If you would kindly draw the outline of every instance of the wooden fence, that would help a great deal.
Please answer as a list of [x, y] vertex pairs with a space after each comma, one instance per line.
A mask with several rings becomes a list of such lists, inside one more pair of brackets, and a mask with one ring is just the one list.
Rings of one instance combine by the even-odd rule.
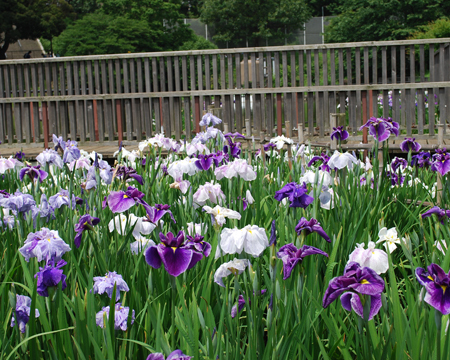
[[[52, 133], [83, 142], [138, 141], [164, 129], [166, 135], [190, 139], [199, 128], [198, 123], [204, 111], [214, 111], [224, 120], [223, 129], [256, 135], [271, 136], [286, 130], [286, 121], [290, 122], [286, 135], [310, 138], [322, 138], [328, 135], [330, 113], [346, 113], [345, 123], [354, 139], [359, 139], [359, 128], [367, 115], [391, 116], [408, 135], [414, 134], [418, 137], [434, 137], [437, 123], [445, 124], [448, 116], [446, 109], [450, 101], [450, 81], [449, 38], [441, 39], [351, 43], [149, 53], [14, 60], [0, 61], [0, 142], [5, 143], [46, 143]], [[368, 114], [365, 107], [372, 103], [372, 114]]]

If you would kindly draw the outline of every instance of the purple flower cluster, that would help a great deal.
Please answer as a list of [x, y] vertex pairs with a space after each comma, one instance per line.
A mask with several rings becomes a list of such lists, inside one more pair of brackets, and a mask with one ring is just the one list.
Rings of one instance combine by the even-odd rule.
[[67, 287], [66, 281], [66, 276], [60, 268], [67, 264], [67, 262], [63, 260], [58, 261], [55, 266], [55, 260], [53, 259], [48, 261], [44, 268], [39, 267], [40, 271], [35, 274], [35, 279], [37, 276], [37, 292], [40, 296], [49, 297], [48, 288], [53, 288], [57, 286], [61, 281], [62, 285], [62, 291]]
[[330, 167], [328, 166], [328, 162], [330, 159], [330, 158], [327, 154], [323, 153], [319, 156], [315, 156], [309, 161], [308, 166], [309, 167], [319, 161], [323, 163], [319, 166], [319, 170], [330, 172]]
[[369, 130], [369, 134], [373, 136], [377, 140], [380, 142], [387, 140], [391, 134], [398, 136], [399, 134], [399, 124], [390, 118], [387, 119], [383, 118], [378, 118], [372, 117], [359, 129], [368, 128]]
[[274, 198], [278, 201], [282, 201], [284, 198], [288, 198], [290, 202], [290, 207], [298, 207], [305, 208], [313, 202], [314, 198], [307, 194], [308, 190], [305, 183], [302, 185], [301, 185], [294, 182], [286, 184], [282, 189], [276, 191]]
[[431, 166], [431, 154], [428, 152], [419, 152], [421, 153], [412, 156], [411, 165], [412, 166], [417, 166], [420, 168], [427, 168]]

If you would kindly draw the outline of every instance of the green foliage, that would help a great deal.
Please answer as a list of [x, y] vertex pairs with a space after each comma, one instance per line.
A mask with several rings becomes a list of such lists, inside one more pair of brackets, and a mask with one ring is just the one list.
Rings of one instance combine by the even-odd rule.
[[447, 18], [442, 18], [437, 20], [426, 25], [420, 27], [418, 31], [414, 32], [409, 39], [420, 39], [441, 38], [445, 38], [450, 37], [450, 20]]
[[194, 39], [190, 41], [188, 41], [181, 46], [180, 46], [179, 50], [196, 50], [213, 49], [217, 49], [217, 46], [213, 43], [200, 36], [194, 35]]
[[346, 42], [369, 41], [392, 40], [405, 39], [417, 30], [419, 26], [424, 25], [442, 16], [450, 15], [450, 10], [448, 5], [445, 0], [369, 0], [342, 0], [340, 4], [336, 6], [336, 11], [339, 15], [331, 20], [331, 24], [326, 28], [325, 35], [326, 42]]
[[59, 37], [54, 40], [54, 48], [56, 53], [65, 56], [90, 55], [99, 54], [107, 54], [133, 52], [154, 51], [159, 49], [147, 27], [147, 22], [140, 20], [132, 20], [121, 16], [115, 17], [97, 12], [85, 16], [68, 27]]
[[0, 3], [0, 44], [4, 43], [0, 48], [0, 59], [4, 59], [9, 44], [13, 43], [20, 39], [35, 39], [41, 36], [50, 39], [54, 36], [58, 35], [66, 26], [66, 19], [71, 17], [73, 14], [71, 6], [65, 0], [2, 0]]
[[213, 38], [215, 41], [223, 43], [228, 42], [229, 47], [236, 46], [245, 46], [247, 41], [250, 45], [259, 46], [265, 44], [266, 39], [283, 39], [287, 36], [294, 30], [301, 28], [303, 23], [310, 17], [308, 8], [305, 2], [301, 0], [269, 0], [263, 1], [241, 0], [205, 0], [201, 14], [201, 20], [214, 27], [215, 34]]

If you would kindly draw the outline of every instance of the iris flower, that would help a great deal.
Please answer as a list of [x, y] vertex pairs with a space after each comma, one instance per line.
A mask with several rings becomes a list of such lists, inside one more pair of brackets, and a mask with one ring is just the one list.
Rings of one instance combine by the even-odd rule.
[[370, 320], [377, 314], [381, 307], [381, 294], [384, 290], [385, 286], [384, 280], [373, 270], [367, 267], [362, 267], [357, 263], [351, 262], [345, 267], [343, 275], [333, 278], [330, 282], [323, 298], [323, 307], [326, 308], [340, 296], [341, 303], [345, 310], [350, 311], [353, 309], [360, 317], [364, 318], [364, 306], [359, 295], [363, 295], [362, 298], [367, 301], [370, 296], [370, 310], [368, 320]]
[[93, 286], [94, 294], [101, 294], [106, 293], [110, 299], [112, 298], [114, 287], [116, 285], [116, 297], [115, 301], [118, 301], [120, 298], [120, 291], [128, 292], [129, 288], [126, 282], [123, 280], [122, 275], [118, 274], [114, 271], [115, 272], [107, 272], [104, 277], [93, 277], [94, 284]]
[[361, 130], [366, 127], [369, 128], [369, 134], [371, 135], [380, 142], [387, 140], [391, 134], [391, 133], [398, 137], [399, 131], [399, 123], [395, 122], [390, 118], [387, 119], [383, 118], [378, 118], [372, 117], [359, 129]]
[[295, 228], [295, 230], [299, 236], [303, 232], [305, 236], [306, 236], [314, 232], [318, 234], [328, 242], [332, 242], [331, 241], [329, 237], [323, 229], [320, 224], [316, 219], [312, 218], [308, 221], [306, 218], [302, 217], [299, 222]]
[[35, 275], [35, 279], [37, 276], [37, 292], [40, 296], [49, 297], [48, 290], [49, 287], [56, 287], [62, 281], [62, 291], [67, 287], [66, 281], [66, 275], [63, 274], [63, 270], [60, 268], [67, 264], [66, 261], [62, 260], [58, 261], [55, 266], [55, 259], [51, 259], [53, 260], [48, 261], [44, 268], [39, 267], [40, 271]]
[[141, 175], [137, 174], [136, 170], [122, 165], [118, 165], [115, 171], [115, 176], [122, 179], [122, 181], [126, 182], [135, 179], [139, 184], [143, 185], [143, 179]]
[[168, 213], [173, 221], [175, 223], [177, 222], [176, 221], [172, 213], [169, 209], [170, 209], [170, 205], [162, 204], [157, 204], [152, 207], [147, 204], [143, 206], [146, 210], [147, 214], [146, 216], [148, 220], [149, 221], [156, 225], [165, 214]]
[[92, 216], [88, 214], [84, 214], [86, 215], [81, 216], [77, 224], [75, 224], [75, 230], [76, 234], [74, 240], [74, 244], [78, 249], [80, 245], [83, 232], [86, 231], [93, 230], [93, 226], [97, 225], [100, 221], [100, 219], [96, 217], [92, 217]]
[[319, 170], [330, 172], [330, 167], [328, 166], [328, 162], [330, 158], [327, 154], [323, 153], [319, 156], [316, 156], [312, 157], [310, 161], [308, 162], [307, 166], [310, 167], [318, 161], [322, 162], [323, 163], [319, 166]]
[[185, 242], [184, 232], [180, 230], [176, 237], [172, 232], [168, 232], [165, 236], [163, 233], [159, 233], [161, 243], [155, 246], [151, 246], [146, 250], [145, 255], [146, 262], [152, 267], [156, 269], [160, 268], [163, 263], [166, 271], [172, 276], [176, 277], [195, 266], [195, 264], [203, 258], [203, 254], [194, 247], [196, 246], [191, 246]]
[[446, 152], [446, 148], [442, 148], [444, 149], [437, 149], [435, 154], [432, 157], [431, 170], [434, 171], [439, 172], [442, 176], [449, 172], [450, 170], [450, 154]]
[[277, 253], [277, 257], [281, 259], [283, 263], [283, 279], [285, 280], [290, 277], [293, 269], [297, 264], [301, 263], [306, 256], [310, 255], [319, 254], [328, 257], [327, 253], [317, 248], [311, 246], [305, 245], [298, 249], [294, 244], [290, 243], [281, 247]]
[[[11, 323], [11, 327], [14, 327], [17, 321], [19, 329], [22, 333], [25, 333], [26, 327], [27, 322], [28, 324], [31, 308], [31, 303], [32, 301], [30, 297], [16, 294], [16, 303], [15, 308], [12, 314]], [[38, 309], [35, 309], [35, 318], [40, 316]], [[17, 315], [17, 320], [16, 318]]]
[[217, 269], [214, 275], [214, 282], [223, 287], [225, 287], [223, 282], [223, 278], [231, 274], [235, 275], [241, 274], [247, 267], [251, 265], [249, 259], [238, 259], [236, 258], [231, 261], [223, 264]]
[[136, 204], [147, 205], [142, 199], [144, 196], [144, 194], [135, 188], [130, 186], [126, 191], [114, 191], [109, 194], [107, 202], [109, 207], [113, 213], [120, 213], [125, 211], [129, 209]]
[[348, 131], [344, 130], [344, 128], [343, 126], [339, 126], [337, 127], [333, 127], [333, 130], [330, 136], [330, 137], [332, 140], [334, 139], [338, 140], [343, 141], [347, 139], [349, 135]]
[[215, 257], [218, 258], [223, 254], [241, 254], [243, 250], [246, 253], [255, 257], [259, 257], [265, 249], [270, 245], [264, 228], [261, 228], [255, 225], [248, 225], [241, 229], [233, 228], [235, 229], [225, 228], [223, 229], [220, 235], [219, 245], [217, 247]]
[[35, 182], [39, 181], [41, 183], [47, 178], [48, 174], [46, 171], [40, 169], [40, 165], [35, 165], [37, 166], [26, 166], [21, 169], [19, 173], [19, 177], [21, 181], [23, 181], [25, 176], [28, 176], [31, 180], [31, 181]]
[[228, 209], [218, 205], [213, 208], [209, 206], [203, 206], [203, 210], [210, 214], [214, 217], [215, 225], [221, 226], [225, 224], [227, 218], [240, 220], [241, 218], [241, 214], [233, 210]]
[[447, 275], [442, 268], [436, 264], [432, 264], [428, 266], [427, 271], [422, 268], [417, 268], [415, 272], [417, 279], [421, 285], [425, 287], [426, 293], [424, 300], [426, 302], [444, 315], [450, 314], [450, 271]]
[[166, 359], [162, 353], [153, 353], [148, 356], [146, 360], [189, 360], [193, 358], [193, 357], [185, 355], [181, 350], [174, 350]]
[[431, 217], [433, 214], [437, 216], [442, 225], [446, 219], [447, 221], [449, 217], [450, 219], [450, 210], [448, 210], [442, 209], [437, 206], [434, 206], [434, 207], [430, 209], [421, 215], [422, 218]]
[[314, 198], [307, 194], [308, 191], [305, 182], [302, 186], [294, 182], [286, 184], [283, 188], [276, 192], [274, 197], [277, 201], [281, 201], [285, 198], [288, 198], [290, 202], [290, 207], [298, 207], [305, 208], [313, 202]]
[[54, 165], [58, 167], [58, 168], [62, 168], [64, 163], [59, 154], [55, 150], [51, 149], [46, 149], [36, 157], [36, 161], [37, 161], [43, 166], [45, 166], [45, 164]]
[[[130, 311], [129, 307], [125, 307], [120, 303], [115, 303], [114, 322], [114, 326], [115, 330], [119, 330], [126, 331], [127, 329], [127, 323], [129, 315], [129, 311]], [[104, 320], [105, 313], [106, 315], [106, 320], [109, 320], [110, 306], [107, 306], [102, 308], [103, 309], [96, 314], [96, 325], [103, 328], [107, 325]], [[135, 317], [135, 312], [136, 311], [132, 310], [131, 323], [133, 325]]]
[[47, 228], [42, 228], [39, 232], [28, 234], [23, 247], [19, 248], [19, 251], [28, 263], [31, 258], [36, 257], [38, 261], [53, 259], [57, 261], [60, 260], [65, 253], [71, 250], [70, 246], [63, 241], [56, 230], [50, 230]]
[[415, 138], [405, 138], [405, 140], [401, 143], [400, 147], [401, 151], [406, 152], [412, 151], [417, 152], [419, 152], [421, 148], [421, 146], [417, 141], [416, 143]]
[[198, 157], [198, 160], [195, 161], [195, 164], [198, 169], [206, 171], [210, 169], [213, 163], [213, 154], [205, 155], [200, 154], [196, 157]]
[[222, 120], [210, 113], [205, 113], [207, 114], [203, 115], [202, 119], [199, 124], [201, 126], [208, 126], [212, 125], [213, 126], [222, 123]]
[[370, 241], [367, 246], [367, 249], [364, 248], [364, 243], [358, 244], [355, 250], [350, 254], [348, 264], [354, 262], [358, 263], [361, 266], [370, 268], [378, 274], [385, 273], [389, 268], [388, 256], [386, 252], [380, 249], [375, 249], [375, 243]]

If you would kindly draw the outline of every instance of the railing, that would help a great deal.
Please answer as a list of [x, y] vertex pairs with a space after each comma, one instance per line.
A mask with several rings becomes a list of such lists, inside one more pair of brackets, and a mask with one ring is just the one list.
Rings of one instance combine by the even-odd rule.
[[[347, 113], [345, 123], [353, 137], [357, 136], [370, 104], [374, 115], [392, 116], [408, 135], [435, 137], [436, 123], [446, 124], [450, 82], [449, 38], [442, 39], [373, 42], [170, 52], [14, 60], [0, 61], [0, 142], [5, 143], [47, 143], [49, 134], [57, 134], [84, 142], [129, 141], [140, 140], [164, 129], [166, 135], [190, 139], [204, 111], [220, 112], [225, 130], [244, 132], [258, 136], [270, 136], [287, 130], [289, 136], [324, 137], [329, 130], [329, 113]], [[381, 111], [377, 105], [380, 99], [384, 105]], [[370, 99], [368, 90], [372, 90]]]

